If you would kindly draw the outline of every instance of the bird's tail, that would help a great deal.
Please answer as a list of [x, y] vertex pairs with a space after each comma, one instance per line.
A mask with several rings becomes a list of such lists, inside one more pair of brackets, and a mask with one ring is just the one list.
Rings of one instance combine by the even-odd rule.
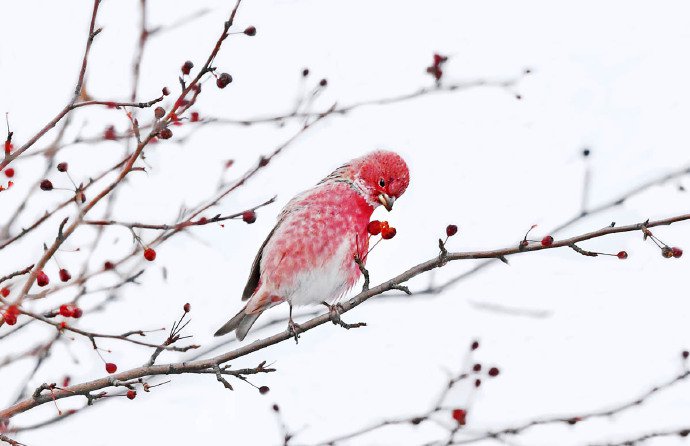
[[233, 331], [236, 331], [236, 337], [240, 342], [246, 337], [247, 333], [262, 313], [261, 311], [253, 314], [248, 314], [245, 312], [246, 306], [227, 322], [216, 332], [214, 336], [219, 336], [224, 335]]

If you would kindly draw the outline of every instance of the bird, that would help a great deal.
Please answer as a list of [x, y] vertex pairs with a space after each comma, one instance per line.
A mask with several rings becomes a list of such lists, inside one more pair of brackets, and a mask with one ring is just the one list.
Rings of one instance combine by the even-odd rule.
[[369, 242], [368, 226], [373, 210], [382, 205], [389, 211], [408, 187], [410, 176], [408, 166], [401, 156], [392, 151], [378, 150], [352, 160], [336, 169], [312, 188], [301, 193], [288, 202], [279, 215], [276, 224], [260, 247], [252, 265], [241, 299], [247, 302], [242, 309], [216, 332], [215, 337], [235, 331], [237, 340], [242, 341], [263, 312], [286, 301], [290, 308], [288, 330], [298, 339], [298, 326], [292, 319], [292, 306], [325, 304], [333, 311], [339, 300], [357, 283], [361, 273], [359, 261], [363, 269], [367, 257]]

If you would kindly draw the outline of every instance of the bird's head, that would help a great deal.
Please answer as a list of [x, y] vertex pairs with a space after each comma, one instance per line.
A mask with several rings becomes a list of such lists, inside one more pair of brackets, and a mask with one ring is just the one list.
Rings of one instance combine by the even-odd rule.
[[394, 203], [405, 191], [409, 183], [409, 170], [404, 160], [395, 152], [379, 150], [368, 154], [353, 161], [350, 166], [350, 172], [352, 181], [363, 194], [368, 203], [374, 207], [381, 204], [390, 212]]

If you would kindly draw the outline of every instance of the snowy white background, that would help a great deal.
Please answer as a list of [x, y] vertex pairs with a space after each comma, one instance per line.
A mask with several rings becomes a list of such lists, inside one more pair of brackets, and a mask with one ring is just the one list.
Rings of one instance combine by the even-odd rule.
[[[299, 92], [302, 67], [311, 68], [307, 89], [326, 76], [330, 85], [316, 103], [319, 108], [402, 94], [433, 83], [424, 71], [434, 52], [450, 55], [445, 80], [512, 78], [528, 67], [534, 71], [513, 90], [483, 88], [428, 96], [396, 105], [363, 107], [344, 117], [332, 116], [303, 136], [216, 212], [236, 212], [277, 194], [278, 202], [260, 211], [255, 225], [238, 222], [194, 228], [195, 237], [179, 236], [159, 249], [157, 262], [148, 265], [140, 287], [129, 287], [107, 313], [86, 318], [83, 327], [114, 333], [171, 324], [184, 302], [191, 302], [194, 342], [208, 344], [214, 331], [241, 307], [239, 299], [255, 251], [271, 228], [282, 205], [347, 160], [377, 148], [395, 149], [409, 162], [412, 184], [391, 215], [380, 209], [375, 214], [398, 228], [397, 238], [376, 248], [368, 264], [375, 284], [437, 254], [437, 240], [448, 223], [458, 224], [461, 232], [448, 243], [451, 250], [489, 249], [515, 244], [533, 223], [537, 237], [579, 212], [585, 164], [581, 149], [592, 148], [590, 204], [605, 202], [633, 186], [688, 163], [690, 8], [685, 2], [387, 1], [245, 0], [236, 20], [238, 30], [255, 24], [256, 37], [231, 36], [215, 62], [235, 80], [222, 92], [209, 83], [196, 108], [204, 116], [240, 118], [290, 111]], [[272, 389], [265, 397], [238, 381], [231, 393], [209, 376], [175, 376], [173, 382], [135, 400], [110, 401], [54, 426], [19, 436], [27, 445], [208, 444], [282, 444], [271, 405], [278, 402], [288, 426], [299, 433], [297, 443], [315, 442], [390, 417], [414, 415], [432, 405], [450, 373], [459, 370], [471, 339], [482, 341], [476, 360], [502, 368], [500, 377], [486, 382], [474, 398], [468, 418], [468, 433], [510, 426], [535, 418], [589, 412], [631, 399], [681, 371], [680, 351], [689, 345], [687, 287], [688, 257], [668, 261], [637, 233], [582, 243], [583, 248], [611, 252], [627, 249], [630, 259], [585, 258], [566, 249], [516, 256], [509, 267], [498, 263], [438, 296], [393, 300], [373, 299], [345, 316], [346, 321], [366, 321], [369, 327], [348, 332], [328, 324], [305, 334], [298, 345], [288, 341], [233, 363], [236, 368], [271, 362], [279, 371], [251, 380]], [[92, 3], [43, 1], [0, 3], [0, 110], [9, 112], [16, 140], [23, 142], [63, 106], [74, 86]], [[118, 219], [165, 223], [174, 221], [181, 203], [191, 205], [212, 194], [226, 159], [237, 160], [225, 178], [236, 176], [298, 130], [292, 125], [206, 126], [181, 144], [160, 143], [148, 153], [149, 175], [136, 174], [122, 189], [114, 212]], [[207, 7], [207, 15], [149, 40], [142, 69], [140, 100], [152, 99], [164, 85], [176, 89], [179, 67], [187, 58], [200, 66], [217, 38], [232, 2], [151, 0], [149, 23], [164, 26]], [[615, 418], [531, 429], [514, 441], [521, 445], [570, 445], [633, 437], [638, 433], [688, 424], [690, 385], [682, 384]], [[87, 91], [98, 99], [127, 99], [139, 20], [137, 0], [104, 1], [97, 23], [104, 28], [94, 44], [88, 71]], [[585, 220], [561, 235], [688, 212], [688, 197], [677, 189], [686, 179], [653, 188], [610, 211]], [[103, 365], [83, 338], [57, 348], [29, 386], [60, 380], [65, 372], [80, 382], [103, 376]], [[94, 145], [77, 145], [61, 153], [76, 177], [89, 175], [123, 155], [121, 143], [107, 142]], [[350, 444], [415, 445], [438, 438], [442, 431], [432, 424], [385, 429]], [[36, 260], [57, 226], [57, 219], [20, 248], [0, 251], [0, 275]], [[0, 222], [41, 168], [42, 159], [16, 162], [15, 189], [0, 196]], [[109, 123], [124, 131], [128, 124], [121, 111], [104, 110], [80, 115], [84, 135], [98, 135]], [[93, 267], [129, 251], [131, 238], [125, 229], [110, 229]], [[0, 370], [0, 403], [4, 408], [14, 397], [14, 385], [32, 364], [28, 360]], [[108, 356], [124, 371], [148, 359], [146, 350], [104, 342], [115, 350]], [[654, 230], [668, 244], [690, 247], [689, 227], [683, 223]], [[44, 326], [1, 347], [0, 356], [21, 350], [51, 333]], [[472, 265], [456, 261], [433, 276], [435, 281], [453, 277]], [[54, 192], [24, 217], [24, 225], [63, 197]], [[53, 416], [55, 407], [47, 405], [15, 421], [24, 424]], [[448, 404], [464, 408], [468, 389], [459, 388]], [[484, 309], [486, 305], [507, 307], [528, 315], [513, 315]], [[411, 289], [425, 288], [432, 276], [427, 274], [409, 283]], [[78, 263], [81, 254], [60, 253], [62, 264]], [[86, 229], [68, 244], [74, 248], [93, 234]], [[82, 399], [60, 400], [62, 409], [80, 406]], [[682, 444], [673, 438], [649, 444]], [[164, 353], [161, 362], [181, 358]], [[173, 128], [178, 138], [188, 130]]]

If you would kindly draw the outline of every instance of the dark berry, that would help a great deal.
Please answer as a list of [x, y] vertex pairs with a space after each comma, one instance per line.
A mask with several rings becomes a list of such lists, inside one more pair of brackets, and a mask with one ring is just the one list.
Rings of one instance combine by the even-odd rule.
[[45, 179], [41, 181], [40, 185], [40, 189], [46, 191], [50, 191], [53, 189], [53, 185], [51, 181], [47, 179]]
[[62, 282], [66, 282], [70, 280], [71, 278], [71, 276], [69, 272], [65, 269], [60, 269], [59, 272], [59, 277]]
[[160, 119], [164, 117], [165, 115], [165, 111], [163, 107], [156, 107], [154, 111], [154, 115], [156, 119]]
[[249, 224], [251, 224], [255, 222], [257, 217], [255, 212], [251, 210], [247, 211], [245, 211], [242, 215], [242, 217], [243, 221]]
[[226, 86], [233, 81], [232, 76], [228, 73], [222, 73], [217, 79], [216, 81], [217, 87], [222, 89], [226, 87]]
[[189, 75], [194, 65], [191, 61], [187, 61], [182, 65], [181, 70], [184, 75]]
[[628, 258], [628, 255], [626, 251], [620, 251], [619, 253], [618, 251], [617, 257], [622, 260]]
[[458, 231], [458, 227], [455, 225], [451, 224], [446, 227], [446, 233], [448, 237], [454, 236], [457, 232]]
[[168, 128], [166, 127], [160, 131], [159, 136], [162, 139], [169, 139], [173, 136], [173, 132]]
[[245, 35], [250, 36], [255, 36], [256, 34], [256, 28], [253, 26], [249, 26], [243, 31]]
[[47, 274], [42, 271], [39, 271], [36, 277], [36, 280], [39, 287], [43, 287], [49, 284], [49, 278]]

